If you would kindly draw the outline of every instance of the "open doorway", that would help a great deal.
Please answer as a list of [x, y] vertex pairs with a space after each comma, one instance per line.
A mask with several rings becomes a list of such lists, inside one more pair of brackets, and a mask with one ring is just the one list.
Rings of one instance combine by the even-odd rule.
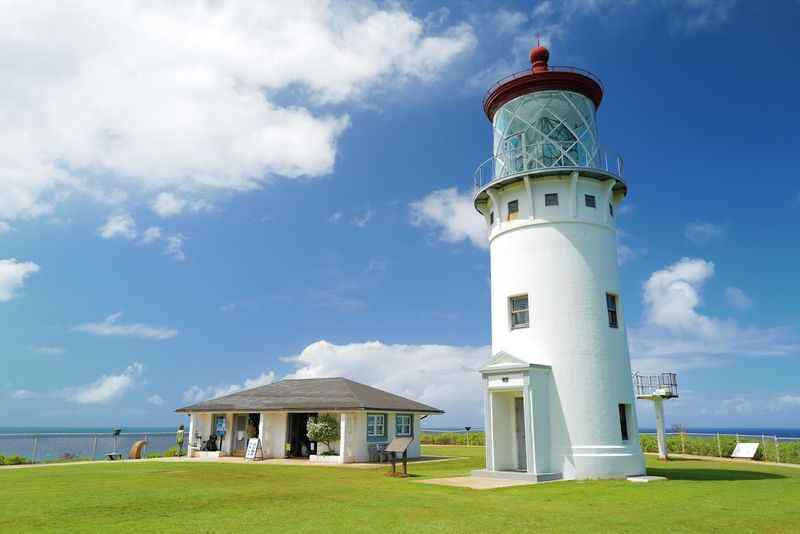
[[311, 454], [316, 454], [316, 443], [309, 440], [307, 436], [307, 423], [309, 418], [318, 416], [316, 413], [289, 413], [287, 419], [287, 438], [286, 440], [289, 445], [288, 456], [298, 458], [306, 458]]
[[233, 424], [232, 447], [232, 455], [237, 456], [244, 456], [249, 439], [258, 436], [258, 431], [260, 423], [260, 413], [251, 413], [249, 414], [235, 414]]
[[504, 390], [491, 392], [492, 428], [492, 447], [494, 470], [499, 471], [527, 471], [527, 453], [525, 428], [524, 401], [521, 390]]

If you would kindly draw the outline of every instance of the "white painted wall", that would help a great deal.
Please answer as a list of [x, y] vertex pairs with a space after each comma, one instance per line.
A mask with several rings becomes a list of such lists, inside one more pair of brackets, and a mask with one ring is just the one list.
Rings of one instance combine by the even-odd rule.
[[[621, 198], [609, 199], [609, 182], [581, 176], [574, 182], [569, 176], [536, 178], [530, 181], [535, 218], [531, 218], [530, 202], [524, 184], [494, 190], [495, 225], [490, 229], [492, 344], [493, 354], [503, 351], [527, 362], [548, 365], [552, 368], [549, 398], [550, 467], [568, 478], [613, 478], [644, 473], [643, 457], [640, 451], [635, 408], [630, 413], [628, 442], [621, 442], [618, 404], [625, 403], [635, 407], [628, 348], [624, 307], [618, 298], [619, 329], [610, 328], [607, 321], [606, 292], [620, 295], [614, 218], [608, 216], [608, 199], [618, 203]], [[525, 293], [529, 296], [530, 328], [511, 330], [508, 297]], [[517, 199], [520, 206], [520, 219], [506, 222], [507, 203]], [[559, 206], [544, 207], [544, 193], [559, 193]], [[504, 423], [498, 414], [505, 409], [499, 405], [492, 413], [496, 430]], [[584, 194], [595, 194], [597, 208], [585, 207]], [[495, 440], [495, 460], [499, 462], [509, 451], [497, 449], [499, 442]], [[536, 443], [541, 443], [541, 428], [537, 428]]]

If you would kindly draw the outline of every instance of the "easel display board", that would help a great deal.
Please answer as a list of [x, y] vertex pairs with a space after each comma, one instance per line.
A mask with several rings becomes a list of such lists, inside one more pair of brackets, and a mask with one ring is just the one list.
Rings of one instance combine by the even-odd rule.
[[250, 438], [247, 447], [245, 455], [245, 460], [263, 460], [264, 458], [262, 446], [259, 438]]

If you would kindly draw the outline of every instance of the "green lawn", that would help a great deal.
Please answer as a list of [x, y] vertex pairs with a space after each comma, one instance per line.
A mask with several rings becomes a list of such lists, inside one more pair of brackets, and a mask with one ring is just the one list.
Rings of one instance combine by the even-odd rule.
[[[669, 483], [635, 484], [623, 481], [565, 482], [482, 491], [417, 484], [411, 479], [395, 479], [384, 476], [382, 470], [235, 464], [145, 462], [138, 464], [98, 464], [11, 470], [0, 468], [0, 532], [34, 531], [139, 532], [391, 532], [520, 532], [524, 531], [619, 532], [733, 531], [800, 532], [800, 469], [699, 461], [673, 461], [666, 463], [648, 458], [648, 473], [670, 477]], [[483, 465], [483, 449], [475, 447], [426, 447], [426, 453], [465, 456], [469, 459], [409, 466], [418, 478], [464, 474]]]

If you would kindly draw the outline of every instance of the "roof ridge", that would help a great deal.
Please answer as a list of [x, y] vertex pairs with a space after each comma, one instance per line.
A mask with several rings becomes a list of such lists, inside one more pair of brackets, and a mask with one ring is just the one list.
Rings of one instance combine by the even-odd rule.
[[336, 377], [341, 380], [350, 392], [353, 397], [357, 402], [362, 409], [368, 407], [364, 403], [356, 393], [351, 386], [352, 383], [359, 384], [345, 377]]

